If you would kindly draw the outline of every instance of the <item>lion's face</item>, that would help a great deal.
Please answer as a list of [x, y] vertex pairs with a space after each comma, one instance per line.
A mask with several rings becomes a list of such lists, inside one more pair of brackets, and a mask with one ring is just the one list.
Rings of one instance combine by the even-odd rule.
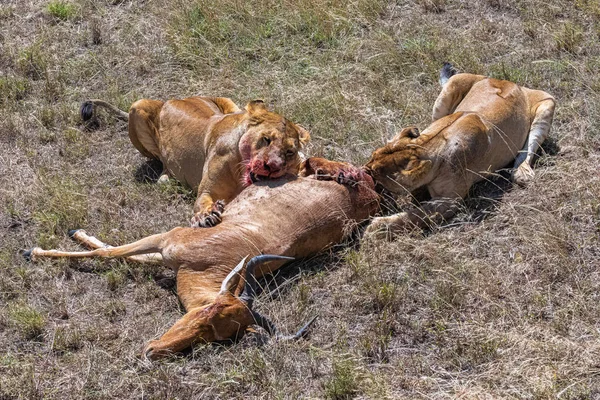
[[421, 186], [428, 173], [431, 169], [431, 160], [422, 159], [422, 148], [413, 142], [420, 135], [416, 128], [410, 127], [403, 130], [385, 146], [375, 150], [365, 167], [378, 184], [380, 184], [390, 192], [404, 194], [402, 193], [411, 192]]
[[305, 129], [278, 114], [268, 111], [262, 101], [252, 101], [245, 107], [248, 112], [248, 129], [240, 141], [240, 150], [246, 169], [243, 180], [247, 184], [260, 180], [279, 178], [287, 174], [297, 175], [301, 161], [299, 149], [309, 141], [310, 135]]

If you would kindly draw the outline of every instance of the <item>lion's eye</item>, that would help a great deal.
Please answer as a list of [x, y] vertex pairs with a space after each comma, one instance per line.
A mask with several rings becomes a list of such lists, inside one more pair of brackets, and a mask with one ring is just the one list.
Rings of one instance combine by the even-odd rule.
[[263, 143], [267, 146], [271, 143], [271, 139], [270, 138], [265, 136], [265, 137], [262, 138]]

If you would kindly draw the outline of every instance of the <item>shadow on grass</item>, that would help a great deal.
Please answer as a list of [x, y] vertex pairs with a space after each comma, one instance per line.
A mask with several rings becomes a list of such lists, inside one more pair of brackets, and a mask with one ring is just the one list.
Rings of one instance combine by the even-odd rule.
[[135, 172], [134, 176], [136, 181], [140, 183], [156, 183], [158, 180], [163, 170], [163, 165], [161, 161], [156, 159], [151, 159], [138, 166]]

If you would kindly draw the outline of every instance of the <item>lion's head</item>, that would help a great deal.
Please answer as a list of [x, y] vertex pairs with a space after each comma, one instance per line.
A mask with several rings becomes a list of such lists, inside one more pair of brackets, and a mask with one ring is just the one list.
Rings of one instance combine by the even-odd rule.
[[268, 111], [264, 103], [258, 99], [247, 104], [246, 108], [247, 114], [247, 131], [241, 138], [239, 146], [243, 161], [246, 165], [244, 180], [245, 184], [250, 184], [258, 180], [273, 179], [281, 177], [287, 174], [297, 174], [302, 160], [298, 152], [310, 139], [310, 135], [307, 130], [276, 113]]
[[368, 172], [375, 180], [379, 184], [389, 191], [395, 193], [402, 193], [411, 192], [424, 184], [432, 166], [432, 161], [428, 159], [423, 159], [424, 154], [423, 147], [417, 141], [420, 135], [418, 129], [414, 127], [409, 127], [404, 129], [386, 144], [385, 146], [375, 150], [365, 167]]

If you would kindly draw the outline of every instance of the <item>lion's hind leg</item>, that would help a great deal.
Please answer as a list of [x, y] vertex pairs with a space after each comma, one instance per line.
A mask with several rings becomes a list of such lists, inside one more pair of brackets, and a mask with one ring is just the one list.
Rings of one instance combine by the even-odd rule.
[[141, 99], [132, 104], [129, 113], [129, 138], [136, 149], [145, 156], [152, 159], [160, 159], [161, 154], [159, 146], [159, 138], [158, 134], [159, 124], [159, 115], [163, 105], [161, 101], [146, 99]]
[[435, 121], [443, 117], [454, 113], [456, 109], [471, 89], [474, 84], [486, 78], [484, 76], [469, 74], [459, 74], [452, 77], [444, 82], [442, 89], [435, 102], [432, 113], [432, 121]]
[[512, 178], [514, 182], [522, 186], [526, 184], [534, 178], [534, 172], [532, 168], [535, 155], [541, 145], [546, 139], [550, 131], [555, 105], [554, 99], [550, 98], [538, 102], [534, 118], [525, 144], [522, 150], [520, 151], [515, 160]]

